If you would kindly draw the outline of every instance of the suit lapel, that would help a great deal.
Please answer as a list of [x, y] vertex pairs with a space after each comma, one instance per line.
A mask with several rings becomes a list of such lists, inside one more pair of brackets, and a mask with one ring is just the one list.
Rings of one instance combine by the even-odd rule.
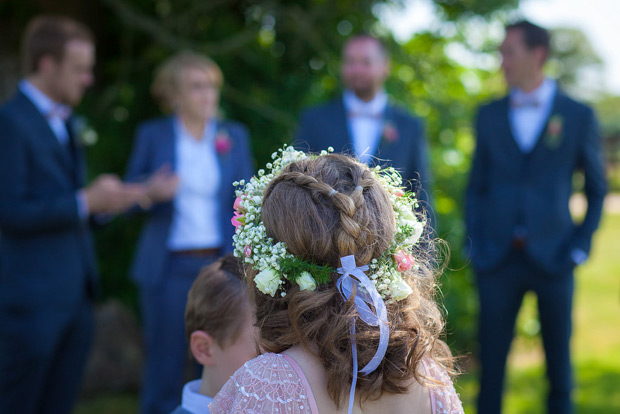
[[71, 177], [72, 181], [74, 177], [73, 162], [70, 151], [61, 144], [49, 125], [47, 121], [34, 104], [23, 93], [19, 92], [20, 100], [24, 115], [28, 122], [29, 127], [32, 128], [33, 136], [41, 147], [50, 149], [59, 163]]
[[174, 124], [174, 117], [172, 115], [166, 119], [165, 128], [162, 132], [161, 139], [162, 140], [161, 145], [157, 146], [164, 152], [159, 156], [162, 161], [160, 166], [158, 164], [157, 168], [166, 163], [170, 165], [173, 171], [177, 171], [177, 146], [176, 144], [178, 139], [176, 130]]
[[501, 110], [502, 114], [499, 118], [499, 136], [504, 138], [502, 143], [506, 152], [515, 152], [522, 157], [526, 155], [521, 149], [518, 144], [515, 137], [512, 127], [510, 119], [510, 101], [509, 96], [505, 96], [500, 102], [502, 106]]
[[85, 164], [84, 153], [82, 145], [78, 142], [77, 131], [75, 130], [74, 117], [72, 116], [66, 121], [66, 126], [69, 138], [69, 149], [73, 164], [73, 171], [74, 181], [78, 189], [85, 185]]
[[[383, 123], [377, 145], [375, 153], [372, 155], [384, 160], [389, 160], [393, 161], [400, 158], [398, 150], [399, 146], [396, 142], [405, 135], [405, 127], [401, 119], [396, 114], [395, 108], [389, 102], [384, 111]], [[396, 134], [394, 141], [391, 141], [384, 136], [387, 127], [394, 127]]]
[[[337, 151], [340, 147], [341, 150], [355, 152], [354, 147], [353, 138], [349, 126], [347, 111], [344, 105], [342, 94], [338, 99], [335, 100], [331, 109], [332, 115], [328, 114], [333, 120], [334, 129], [333, 127], [330, 141], [327, 146], [333, 146]], [[320, 148], [322, 150], [328, 148]]]
[[536, 143], [530, 154], [533, 158], [537, 153], [542, 152], [547, 152], [544, 150], [548, 150], [547, 146], [545, 145], [546, 137], [549, 126], [549, 122], [552, 117], [557, 114], [560, 108], [559, 102], [560, 100], [560, 91], [556, 90], [553, 100], [551, 111], [546, 119], [539, 135]]

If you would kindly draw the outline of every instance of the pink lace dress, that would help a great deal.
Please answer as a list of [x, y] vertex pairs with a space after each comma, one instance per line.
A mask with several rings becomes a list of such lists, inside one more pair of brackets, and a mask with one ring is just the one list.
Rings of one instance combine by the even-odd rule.
[[[267, 353], [245, 363], [226, 383], [209, 406], [211, 414], [243, 413], [250, 414], [319, 414], [318, 408], [310, 387], [305, 375], [297, 363], [289, 356], [282, 354]], [[427, 376], [437, 379], [445, 386], [429, 388], [432, 410], [432, 414], [463, 414], [462, 404], [447, 373], [429, 359], [424, 364]]]

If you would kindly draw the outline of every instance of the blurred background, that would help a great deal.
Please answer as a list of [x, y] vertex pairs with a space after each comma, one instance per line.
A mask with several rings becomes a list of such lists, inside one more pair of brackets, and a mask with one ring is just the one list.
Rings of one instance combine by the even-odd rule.
[[[472, 120], [478, 104], [506, 93], [497, 51], [505, 23], [523, 17], [552, 30], [554, 51], [546, 70], [566, 90], [595, 106], [601, 123], [610, 190], [601, 227], [596, 236], [591, 260], [577, 271], [573, 351], [577, 374], [576, 400], [579, 413], [620, 413], [620, 209], [620, 50], [617, 46], [620, 2], [612, 0], [506, 0], [420, 0], [398, 1], [347, 0], [250, 1], [224, 0], [2, 0], [0, 4], [0, 95], [2, 101], [12, 94], [20, 78], [19, 42], [27, 20], [39, 13], [62, 13], [84, 22], [95, 32], [97, 43], [96, 82], [77, 111], [84, 118], [88, 149], [89, 173], [114, 172], [123, 176], [137, 124], [161, 113], [149, 94], [154, 67], [177, 50], [190, 49], [210, 55], [221, 67], [226, 76], [221, 103], [226, 116], [249, 126], [256, 165], [263, 165], [273, 150], [292, 139], [302, 107], [326, 101], [339, 92], [339, 54], [347, 36], [364, 31], [383, 38], [391, 51], [393, 71], [386, 88], [392, 99], [425, 120], [432, 159], [439, 236], [451, 246], [448, 269], [442, 277], [443, 297], [449, 324], [447, 340], [460, 359], [464, 373], [455, 384], [469, 414], [474, 412], [473, 404], [476, 393], [475, 334], [476, 299], [472, 272], [463, 254], [467, 248], [463, 220], [463, 199], [474, 143]], [[77, 413], [135, 413], [143, 358], [138, 325], [136, 291], [127, 274], [141, 222], [119, 218], [96, 232], [104, 294], [98, 307], [98, 331]], [[506, 413], [543, 413], [544, 364], [534, 297], [527, 297], [518, 321], [518, 336], [510, 355]], [[576, 217], [584, 211], [584, 200], [577, 194], [571, 202]], [[583, 179], [577, 175], [574, 180], [576, 191], [581, 190]]]

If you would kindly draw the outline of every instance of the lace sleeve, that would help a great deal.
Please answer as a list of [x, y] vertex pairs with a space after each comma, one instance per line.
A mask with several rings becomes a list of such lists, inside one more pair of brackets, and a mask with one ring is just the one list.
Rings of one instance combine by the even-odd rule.
[[296, 414], [312, 414], [307, 393], [302, 381], [292, 367], [281, 355], [269, 353], [260, 356], [244, 364], [227, 382], [218, 393], [209, 407], [211, 414], [245, 413], [250, 414], [281, 414], [285, 413]]
[[430, 387], [430, 391], [432, 410], [432, 414], [463, 414], [464, 412], [461, 401], [447, 372], [431, 359], [426, 359], [424, 363], [426, 374], [430, 377], [439, 381], [443, 384], [435, 387]]

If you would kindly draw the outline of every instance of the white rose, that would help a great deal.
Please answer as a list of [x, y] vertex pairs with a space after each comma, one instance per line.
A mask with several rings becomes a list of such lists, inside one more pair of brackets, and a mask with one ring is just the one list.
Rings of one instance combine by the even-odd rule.
[[296, 281], [300, 288], [300, 290], [307, 290], [314, 291], [316, 288], [316, 283], [314, 279], [309, 272], [303, 272], [300, 277], [297, 278]]
[[261, 271], [254, 279], [256, 285], [259, 291], [270, 296], [274, 297], [280, 285], [280, 276], [274, 269], [268, 268], [268, 269]]
[[411, 287], [406, 283], [404, 279], [399, 278], [395, 281], [391, 283], [391, 296], [394, 300], [399, 301], [405, 298], [410, 295], [413, 291]]
[[413, 245], [414, 244], [418, 241], [422, 234], [424, 229], [424, 225], [419, 222], [417, 222], [413, 224], [409, 224], [414, 228], [414, 232], [413, 235], [409, 237], [406, 241], [408, 243]]

